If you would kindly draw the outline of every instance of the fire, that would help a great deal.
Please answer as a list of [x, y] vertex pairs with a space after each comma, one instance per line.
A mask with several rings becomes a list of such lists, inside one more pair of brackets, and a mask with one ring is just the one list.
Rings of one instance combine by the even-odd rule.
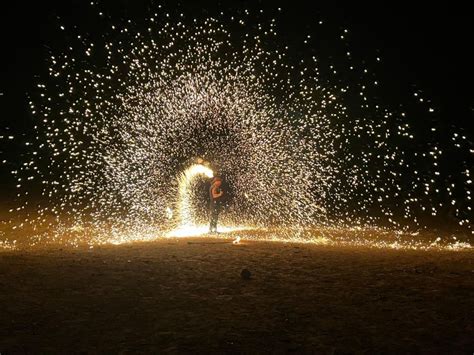
[[214, 175], [213, 171], [208, 167], [201, 164], [194, 164], [184, 171], [179, 177], [179, 188], [178, 192], [179, 196], [178, 201], [178, 209], [179, 223], [181, 230], [184, 226], [194, 228], [191, 208], [190, 204], [189, 187], [193, 179], [200, 175], [203, 175], [211, 179]]

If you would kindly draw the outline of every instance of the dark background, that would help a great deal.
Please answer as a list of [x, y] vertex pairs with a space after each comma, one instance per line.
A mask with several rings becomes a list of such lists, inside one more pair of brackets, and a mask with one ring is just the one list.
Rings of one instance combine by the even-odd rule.
[[[119, 18], [131, 18], [135, 23], [155, 12], [159, 3], [172, 13], [184, 12], [188, 18], [217, 14], [221, 11], [240, 13], [244, 8], [256, 13], [261, 9], [265, 10], [261, 20], [277, 17], [281, 37], [297, 48], [305, 36], [310, 33], [317, 42], [320, 29], [317, 25], [318, 20], [323, 19], [328, 31], [334, 35], [334, 41], [322, 36], [316, 47], [323, 50], [318, 54], [330, 53], [343, 29], [349, 29], [348, 42], [351, 50], [362, 62], [368, 60], [368, 68], [374, 70], [377, 80], [383, 84], [377, 94], [381, 102], [393, 107], [401, 103], [409, 110], [414, 106], [420, 123], [436, 120], [441, 127], [455, 127], [472, 139], [472, 126], [474, 105], [471, 88], [473, 76], [472, 64], [474, 59], [471, 53], [473, 26], [472, 15], [466, 6], [431, 5], [427, 6], [405, 6], [398, 4], [359, 5], [325, 4], [312, 1], [166, 1], [160, 2], [121, 0], [99, 2], [99, 7], [106, 9], [110, 15]], [[48, 76], [46, 60], [50, 51], [64, 41], [64, 33], [58, 30], [58, 23], [79, 25], [81, 31], [93, 33], [99, 29], [90, 16], [89, 1], [60, 1], [53, 0], [38, 2], [8, 2], [1, 5], [0, 32], [1, 44], [0, 87], [0, 134], [19, 136], [14, 142], [0, 142], [0, 157], [5, 157], [12, 163], [0, 165], [0, 182], [5, 193], [14, 182], [8, 173], [20, 159], [22, 138], [32, 134], [33, 118], [29, 112], [28, 104], [29, 96], [35, 94], [35, 85], [39, 78]], [[419, 90], [423, 92], [422, 96], [432, 102], [419, 105], [413, 93]], [[369, 66], [378, 55], [383, 61], [375, 67]], [[427, 107], [435, 107], [435, 114], [429, 114]], [[328, 62], [337, 62], [338, 58], [330, 58]], [[277, 10], [278, 6], [284, 9], [280, 14]]]

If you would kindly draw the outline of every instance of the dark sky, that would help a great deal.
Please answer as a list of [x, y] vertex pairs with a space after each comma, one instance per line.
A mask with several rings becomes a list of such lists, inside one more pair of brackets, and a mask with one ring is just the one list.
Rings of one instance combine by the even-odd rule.
[[[473, 102], [471, 84], [473, 77], [472, 63], [474, 58], [470, 52], [474, 30], [471, 12], [466, 7], [441, 5], [419, 6], [388, 5], [384, 2], [373, 6], [354, 4], [350, 5], [328, 4], [319, 4], [315, 1], [237, 1], [164, 1], [171, 9], [176, 2], [187, 13], [212, 13], [229, 8], [274, 9], [280, 6], [284, 9], [283, 28], [287, 35], [296, 39], [311, 30], [310, 24], [314, 24], [315, 19], [322, 18], [335, 27], [350, 28], [352, 41], [360, 53], [364, 53], [371, 59], [378, 50], [384, 61], [384, 71], [378, 74], [390, 81], [389, 90], [395, 95], [410, 94], [410, 88], [414, 85], [425, 92], [449, 117], [444, 117], [464, 126], [463, 120], [472, 119]], [[46, 1], [24, 2], [18, 1], [2, 4], [1, 33], [2, 49], [0, 83], [0, 112], [2, 123], [26, 119], [28, 115], [25, 107], [26, 93], [32, 90], [34, 76], [43, 73], [46, 67], [44, 59], [47, 55], [47, 47], [54, 47], [57, 31], [54, 22], [57, 15], [77, 23], [84, 23], [88, 31], [93, 31], [95, 26], [82, 17], [82, 10], [87, 2], [78, 0], [66, 1]], [[138, 17], [147, 12], [153, 2], [146, 1], [119, 0], [111, 2], [111, 7], [125, 16]]]
[[[415, 90], [422, 90], [437, 109], [437, 118], [447, 124], [458, 126], [471, 133], [474, 105], [472, 86], [474, 57], [471, 53], [474, 22], [467, 6], [430, 5], [426, 6], [404, 6], [397, 2], [388, 6], [384, 1], [370, 7], [359, 2], [349, 5], [343, 5], [338, 2], [238, 0], [232, 1], [170, 1], [162, 1], [168, 9], [177, 8], [189, 15], [213, 14], [222, 10], [238, 11], [244, 8], [253, 10], [264, 9], [273, 15], [277, 7], [283, 7], [281, 30], [290, 40], [301, 40], [302, 36], [314, 30], [315, 21], [321, 18], [337, 30], [348, 28], [351, 33], [351, 42], [357, 53], [372, 59], [378, 54], [383, 60], [383, 65], [377, 69], [377, 76], [385, 83], [383, 95], [388, 103], [399, 102], [409, 105]], [[84, 9], [88, 2], [83, 0], [60, 1], [56, 0], [30, 2], [18, 1], [3, 2], [0, 17], [1, 54], [0, 77], [0, 131], [8, 127], [16, 134], [26, 131], [32, 125], [27, 103], [27, 94], [34, 91], [35, 75], [45, 76], [47, 67], [45, 59], [48, 55], [48, 48], [54, 48], [60, 34], [55, 24], [56, 16], [62, 16], [64, 24], [69, 21], [82, 25], [89, 32], [94, 32], [94, 24], [85, 15]], [[159, 1], [139, 0], [118, 0], [101, 3], [120, 16], [135, 18], [143, 17]]]
[[[361, 53], [366, 52], [367, 57], [372, 58], [378, 49], [384, 61], [385, 73], [380, 74], [392, 79], [393, 89], [402, 91], [414, 83], [439, 105], [470, 108], [474, 106], [470, 84], [473, 78], [471, 46], [474, 29], [471, 12], [463, 6], [450, 7], [445, 5], [413, 6], [388, 5], [384, 3], [370, 6], [357, 4], [347, 5], [317, 5], [315, 1], [180, 1], [180, 7], [190, 12], [207, 12], [211, 14], [222, 9], [231, 8], [272, 9], [281, 6], [284, 10], [284, 29], [296, 39], [311, 30], [310, 24], [320, 17], [335, 26], [350, 29], [353, 42]], [[55, 16], [60, 16], [78, 23], [85, 22], [89, 30], [94, 28], [80, 15], [86, 1], [51, 1], [13, 2], [3, 6], [1, 24], [2, 61], [0, 83], [2, 118], [6, 112], [23, 115], [25, 93], [31, 90], [33, 76], [45, 70], [44, 58], [47, 54], [46, 46], [54, 47]], [[151, 1], [118, 0], [113, 2], [112, 7], [121, 11], [126, 16], [139, 16], [150, 8]]]

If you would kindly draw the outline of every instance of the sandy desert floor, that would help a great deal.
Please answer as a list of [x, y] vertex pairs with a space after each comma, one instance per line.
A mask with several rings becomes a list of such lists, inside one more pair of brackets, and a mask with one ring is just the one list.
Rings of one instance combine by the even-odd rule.
[[[428, 251], [377, 249], [271, 242], [246, 242], [236, 245], [221, 239], [194, 238], [190, 239], [163, 239], [146, 243], [88, 248], [47, 248], [24, 251], [0, 251], [0, 353], [219, 353], [379, 353], [474, 353], [474, 251]], [[252, 273], [248, 281], [240, 276], [245, 267]]]

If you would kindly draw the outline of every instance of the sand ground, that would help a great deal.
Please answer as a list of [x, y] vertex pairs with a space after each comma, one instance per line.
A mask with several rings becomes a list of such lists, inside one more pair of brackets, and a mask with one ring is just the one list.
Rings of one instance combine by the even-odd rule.
[[[23, 251], [0, 251], [0, 353], [284, 353], [288, 352], [303, 353], [461, 353], [472, 354], [474, 350], [474, 251], [425, 251], [378, 249], [269, 242], [244, 242], [237, 246], [222, 240], [198, 239], [173, 239], [127, 245], [86, 248], [51, 248]], [[252, 275], [249, 281], [241, 278], [242, 268], [250, 270]]]

